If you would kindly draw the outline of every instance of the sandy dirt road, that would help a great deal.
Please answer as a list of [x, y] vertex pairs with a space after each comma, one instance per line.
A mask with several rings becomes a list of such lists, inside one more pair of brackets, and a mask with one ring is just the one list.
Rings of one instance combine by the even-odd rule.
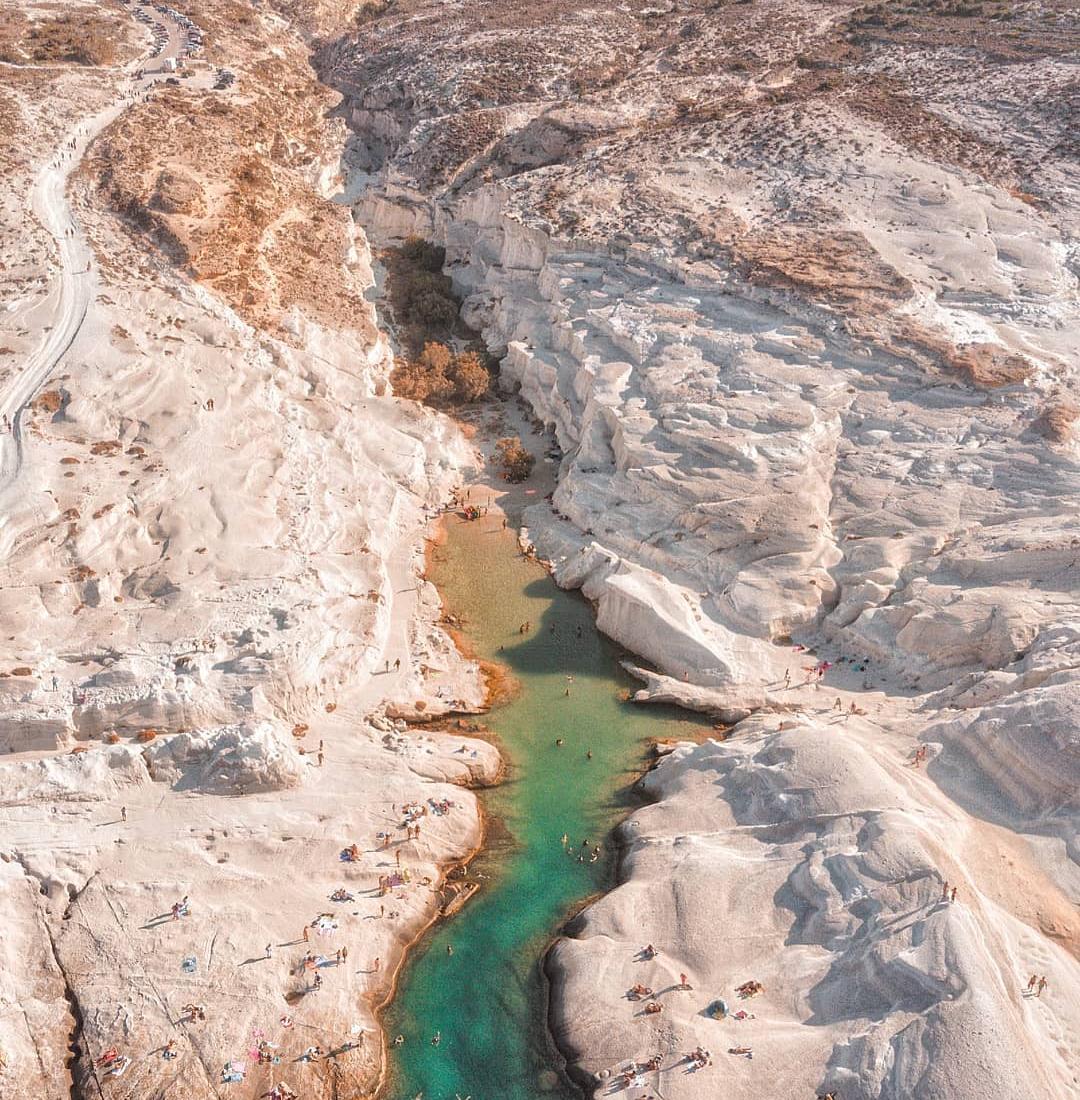
[[93, 140], [137, 100], [146, 95], [154, 83], [170, 75], [165, 68], [165, 61], [181, 56], [185, 30], [171, 15], [160, 14], [169, 34], [152, 72], [143, 72], [145, 57], [129, 64], [130, 80], [123, 85], [121, 97], [104, 110], [79, 122], [65, 137], [35, 179], [29, 199], [30, 212], [57, 241], [60, 270], [49, 291], [51, 323], [37, 348], [0, 394], [0, 412], [5, 430], [0, 435], [0, 497], [12, 488], [22, 464], [22, 414], [38, 390], [62, 362], [78, 336], [94, 300], [97, 285], [92, 249], [75, 217], [66, 194], [68, 182]]

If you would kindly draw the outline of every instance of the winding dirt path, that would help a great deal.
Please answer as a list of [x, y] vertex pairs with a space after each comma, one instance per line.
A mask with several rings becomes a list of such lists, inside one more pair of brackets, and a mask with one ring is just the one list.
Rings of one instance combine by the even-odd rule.
[[68, 179], [80, 163], [91, 142], [156, 83], [170, 75], [164, 62], [179, 58], [185, 38], [183, 27], [169, 14], [154, 14], [167, 28], [169, 34], [154, 71], [139, 75], [149, 59], [144, 57], [127, 65], [129, 77], [118, 100], [104, 110], [79, 122], [63, 139], [53, 155], [36, 176], [29, 201], [32, 214], [57, 241], [60, 270], [49, 291], [51, 324], [39, 345], [0, 393], [0, 415], [11, 428], [0, 432], [0, 496], [8, 492], [21, 471], [23, 454], [23, 412], [39, 389], [61, 363], [81, 331], [96, 294], [97, 281], [91, 246], [75, 217], [66, 194]]

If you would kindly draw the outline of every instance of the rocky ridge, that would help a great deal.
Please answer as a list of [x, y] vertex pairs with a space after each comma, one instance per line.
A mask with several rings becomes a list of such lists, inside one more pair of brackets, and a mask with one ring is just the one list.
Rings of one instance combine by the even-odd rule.
[[[1075, 13], [1056, 3], [950, 5], [631, 3], [604, 12], [568, 1], [539, 13], [513, 3], [405, 1], [383, 7], [317, 58], [352, 133], [346, 157], [357, 218], [376, 241], [417, 233], [442, 243], [468, 319], [503, 358], [502, 381], [525, 397], [563, 455], [554, 500], [529, 510], [529, 536], [560, 581], [594, 600], [601, 628], [656, 666], [642, 697], [682, 698], [740, 723], [726, 743], [685, 750], [657, 774], [716, 772], [722, 796], [701, 803], [694, 787], [655, 781], [675, 842], [706, 849], [687, 888], [644, 810], [627, 831], [626, 884], [592, 909], [554, 956], [556, 1034], [583, 1080], [662, 1050], [676, 1056], [702, 1039], [699, 1001], [656, 1024], [613, 1025], [643, 928], [719, 990], [742, 967], [775, 971], [789, 1074], [769, 1094], [798, 1096], [836, 1086], [844, 1097], [962, 1096], [970, 1072], [998, 1095], [1065, 1097], [1080, 1083], [1080, 1054], [1067, 1000], [1077, 990], [1076, 739], [1077, 523], [1077, 238]], [[748, 831], [762, 831], [753, 856], [786, 867], [791, 883], [747, 895], [732, 865]], [[1013, 983], [1051, 959], [1063, 996], [1033, 1022]], [[760, 952], [706, 963], [707, 934], [757, 935], [748, 915], [771, 914]], [[1017, 877], [1006, 897], [970, 835], [1001, 851]], [[707, 1096], [705, 1074], [665, 1075], [665, 1096]], [[935, 749], [924, 783], [897, 769], [921, 741]], [[971, 892], [966, 909], [935, 906], [945, 880]], [[887, 911], [913, 913], [902, 936], [884, 930]], [[740, 1075], [736, 1095], [760, 1093], [760, 1075]], [[732, 889], [748, 901], [739, 920], [723, 900]], [[808, 889], [823, 862], [838, 883]], [[802, 969], [790, 968], [790, 943], [802, 943]], [[827, 718], [834, 694], [850, 720]], [[805, 672], [829, 661], [821, 687]], [[1007, 1050], [988, 1037], [1024, 1034]], [[1037, 1059], [1039, 1080], [1015, 1071]]]

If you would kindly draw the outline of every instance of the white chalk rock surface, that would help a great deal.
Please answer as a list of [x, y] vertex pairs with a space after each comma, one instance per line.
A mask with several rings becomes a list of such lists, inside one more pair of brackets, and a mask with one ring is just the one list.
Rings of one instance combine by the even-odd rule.
[[[357, 217], [379, 242], [417, 233], [442, 245], [468, 321], [502, 359], [500, 379], [536, 416], [527, 447], [559, 463], [555, 493], [526, 511], [527, 537], [560, 582], [593, 600], [601, 628], [639, 658], [640, 700], [676, 701], [738, 724], [725, 742], [678, 751], [645, 784], [661, 801], [633, 816], [620, 888], [590, 907], [552, 954], [556, 1036], [576, 1071], [606, 1097], [622, 1071], [662, 1053], [662, 1072], [626, 1088], [627, 1097], [815, 1097], [966, 1100], [973, 1094], [1062, 1100], [1080, 1090], [1076, 704], [1080, 586], [1077, 230], [1080, 208], [1067, 99], [1075, 15], [1016, 19], [1004, 41], [986, 4], [951, 10], [670, 3], [604, 9], [572, 3], [540, 16], [456, 1], [377, 13], [318, 57], [325, 79], [344, 94]], [[664, 992], [659, 1016], [624, 998], [637, 980]], [[719, 996], [757, 1019], [716, 1023], [701, 1014]], [[743, 1007], [733, 986], [761, 979], [767, 992]], [[1049, 976], [1042, 998], [1021, 995], [1032, 972]], [[714, 1064], [695, 1072], [685, 1058], [703, 1044]], [[662, 949], [657, 964], [634, 961], [648, 939]], [[941, 905], [944, 880], [959, 884], [956, 903]], [[694, 993], [670, 989], [685, 970]]]

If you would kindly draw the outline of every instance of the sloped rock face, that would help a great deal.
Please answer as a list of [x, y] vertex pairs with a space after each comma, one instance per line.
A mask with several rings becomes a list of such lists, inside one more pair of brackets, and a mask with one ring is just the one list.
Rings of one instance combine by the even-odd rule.
[[[966, 838], [993, 821], [1020, 877], [1011, 898], [996, 889], [997, 867], [966, 852], [948, 871], [993, 898], [964, 925], [900, 890], [889, 906], [916, 906], [915, 933], [939, 946], [899, 945], [885, 970], [835, 951], [833, 979], [877, 988], [843, 1008], [825, 980], [801, 974], [786, 991], [798, 1030], [799, 1069], [768, 1094], [800, 1096], [832, 1085], [850, 1096], [965, 1096], [964, 1065], [1002, 1095], [1020, 1095], [1011, 1067], [1033, 1056], [989, 1041], [1020, 1021], [986, 993], [994, 972], [1043, 955], [1042, 936], [1077, 950], [1065, 895], [1075, 878], [1075, 791], [1080, 781], [1073, 712], [1080, 681], [1069, 641], [1080, 611], [1079, 452], [1076, 445], [1078, 293], [1076, 151], [1067, 116], [1078, 22], [1064, 4], [1025, 7], [752, 3], [630, 3], [611, 11], [566, 1], [532, 12], [504, 2], [408, 0], [372, 17], [317, 58], [353, 133], [346, 157], [357, 218], [377, 241], [418, 233], [442, 243], [468, 319], [502, 357], [502, 383], [527, 399], [561, 463], [554, 500], [528, 510], [528, 534], [559, 580], [594, 600], [602, 629], [659, 667], [641, 697], [684, 698], [736, 721], [748, 709], [816, 709], [802, 667], [826, 659], [842, 709], [871, 710], [891, 755], [903, 757], [923, 738], [933, 758], [915, 786], [890, 766], [867, 793], [844, 768], [833, 814], [873, 812], [842, 841], [854, 860], [843, 874], [869, 895], [878, 876], [915, 874], [945, 857], [896, 813], [895, 796]], [[595, 973], [603, 936], [559, 948], [560, 1043], [586, 1075], [673, 1046], [672, 1032], [623, 1033], [581, 993]], [[687, 897], [670, 865], [631, 858], [628, 884], [585, 919], [635, 938], [633, 892], [655, 886], [699, 932], [732, 915], [713, 911], [733, 867], [714, 853], [697, 864], [701, 891]], [[808, 764], [783, 730], [795, 764], [743, 758], [737, 741], [763, 732], [750, 720], [707, 756], [740, 771], [740, 782], [804, 786]], [[738, 791], [722, 784], [723, 798], [692, 812], [686, 790], [669, 794], [689, 845], [723, 828]], [[1047, 1077], [1023, 1085], [1038, 1096], [1065, 1096], [1077, 1081], [1075, 1041], [1049, 1041]], [[764, 892], [754, 913], [775, 911], [774, 948], [810, 917], [806, 898]], [[747, 822], [801, 836], [820, 809], [798, 800]], [[681, 946], [690, 932], [673, 917], [648, 927]], [[707, 1095], [705, 1076], [675, 1086], [677, 1096]], [[1071, 990], [1080, 977], [1068, 955], [1054, 955]]]
[[[988, 826], [954, 832], [964, 812], [940, 805], [910, 812], [919, 784], [902, 778], [891, 745], [883, 751], [881, 731], [854, 719], [841, 733], [818, 720], [798, 720], [779, 732], [757, 719], [749, 719], [735, 742], [680, 747], [642, 782], [653, 803], [622, 826], [627, 882], [585, 912], [571, 938], [558, 943], [547, 965], [555, 987], [554, 1029], [569, 1055], [592, 1080], [601, 1079], [639, 1052], [670, 1049], [670, 1034], [679, 1034], [677, 1050], [753, 1044], [754, 1062], [728, 1060], [724, 1087], [734, 1096], [753, 1096], [767, 1065], [769, 1096], [839, 1095], [890, 1097], [971, 1095], [962, 1068], [975, 1062], [1004, 1096], [1067, 1096], [1076, 1067], [1071, 1042], [1055, 1049], [1053, 1035], [1075, 1033], [1077, 1010], [1063, 999], [1048, 1030], [1035, 1002], [1001, 990], [1003, 964], [1009, 986], [1008, 959], [1037, 953], [1067, 974], [1072, 961], [1059, 944], [1044, 942], [998, 900], [1019, 888], [1061, 934], [1078, 930], [1071, 906], [996, 854], [1001, 838]], [[978, 844], [994, 853], [1001, 894], [952, 902], [942, 888]], [[654, 1029], [627, 1010], [625, 992], [637, 982], [662, 993], [664, 1024]], [[701, 1092], [679, 1080], [678, 1068], [663, 1079], [676, 1096], [714, 1096], [704, 1070]], [[719, 1022], [706, 1011], [717, 997], [753, 1017]], [[765, 985], [761, 996], [742, 1001], [733, 988], [750, 978]], [[643, 941], [662, 946], [655, 961], [636, 957]], [[671, 992], [683, 971], [693, 975], [692, 989]]]
[[[419, 231], [447, 245], [449, 270], [466, 296], [465, 314], [505, 356], [502, 379], [527, 398], [565, 453], [555, 505], [531, 513], [532, 537], [570, 584], [592, 575], [606, 628], [626, 639], [640, 622], [628, 605], [627, 575], [687, 607], [715, 650], [739, 649], [744, 660], [688, 658], [656, 615], [660, 638], [648, 656], [666, 668], [726, 683], [773, 677], [769, 643], [796, 631], [816, 631], [914, 681], [943, 684], [958, 666], [995, 667], [1031, 642], [1042, 614], [1035, 571], [964, 578], [964, 561], [995, 558], [990, 529], [1021, 510], [1020, 528], [1049, 525], [1067, 547], [1074, 533], [1066, 503], [1077, 487], [1076, 451], [1058, 413], [1075, 384], [1069, 320], [1078, 317], [1070, 222], [1076, 194], [1060, 187], [1062, 119], [1051, 107], [1017, 122], [965, 81], [955, 26], [940, 18], [906, 31], [857, 8], [783, 7], [791, 32], [780, 34], [780, 9], [773, 5], [635, 7], [603, 15], [566, 3], [544, 27], [508, 4], [401, 5], [321, 55], [324, 78], [345, 92], [351, 163], [375, 181], [358, 199], [359, 220], [383, 238]], [[1026, 76], [1048, 97], [1067, 80], [1053, 11], [1014, 17]], [[963, 20], [970, 57], [983, 57], [991, 24], [977, 15]], [[994, 160], [988, 150], [1022, 141], [1045, 155]], [[912, 120], [879, 94], [884, 86], [908, 97]], [[998, 88], [1015, 57], [989, 63]], [[969, 95], [980, 107], [963, 121], [957, 115]]]

